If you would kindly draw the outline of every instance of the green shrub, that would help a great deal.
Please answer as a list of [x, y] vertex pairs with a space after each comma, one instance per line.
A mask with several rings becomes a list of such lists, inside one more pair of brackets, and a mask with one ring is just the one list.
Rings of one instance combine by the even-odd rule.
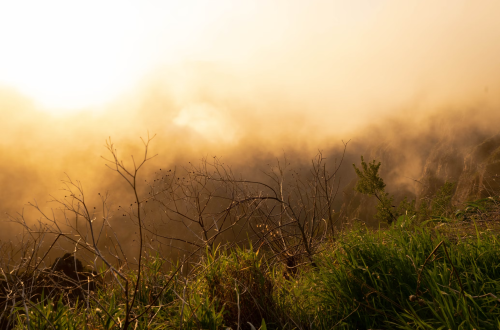
[[237, 248], [229, 252], [218, 249], [212, 253], [207, 252], [205, 263], [206, 270], [205, 277], [206, 284], [209, 297], [223, 303], [225, 312], [224, 317], [225, 325], [233, 327], [249, 322], [253, 324], [260, 324], [263, 318], [269, 323], [275, 318], [275, 305], [273, 299], [273, 283], [269, 275], [266, 271], [266, 266], [261, 257], [251, 249]]
[[381, 163], [374, 160], [370, 163], [365, 163], [363, 156], [361, 156], [361, 168], [357, 168], [355, 164], [353, 164], [354, 169], [358, 178], [358, 181], [354, 189], [363, 194], [375, 196], [379, 202], [377, 206], [377, 213], [375, 217], [381, 221], [386, 222], [390, 224], [397, 219], [392, 210], [393, 198], [394, 197], [385, 192], [385, 183], [378, 173]]

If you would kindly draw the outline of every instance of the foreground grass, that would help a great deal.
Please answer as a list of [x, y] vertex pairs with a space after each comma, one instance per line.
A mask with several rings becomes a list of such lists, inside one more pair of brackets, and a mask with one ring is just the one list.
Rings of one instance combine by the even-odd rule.
[[352, 232], [342, 241], [342, 247], [324, 257], [318, 277], [320, 281], [320, 288], [317, 292], [324, 317], [318, 321], [319, 328], [327, 328], [336, 323], [341, 328], [455, 329], [498, 329], [500, 325], [497, 293], [500, 289], [500, 273], [498, 236], [487, 232], [473, 238], [463, 239], [454, 243], [448, 237], [429, 229], [416, 229], [412, 231], [400, 230], [374, 233]]
[[[284, 276], [283, 268], [265, 256], [265, 252], [252, 248], [218, 249], [205, 255], [190, 278], [175, 278], [153, 307], [134, 324], [134, 329], [239, 329], [355, 329], [500, 329], [500, 249], [497, 231], [472, 221], [468, 222], [456, 219], [446, 222], [419, 224], [403, 223], [384, 230], [370, 230], [361, 226], [353, 228], [326, 245], [315, 261], [317, 266], [303, 265], [294, 276]], [[103, 287], [96, 293], [97, 299], [68, 304], [61, 300], [18, 306], [16, 329], [64, 329], [119, 329], [124, 318], [124, 305], [117, 287]], [[162, 271], [163, 262], [160, 256], [148, 258], [140, 288], [136, 307], [138, 315], [150, 305], [170, 276]]]

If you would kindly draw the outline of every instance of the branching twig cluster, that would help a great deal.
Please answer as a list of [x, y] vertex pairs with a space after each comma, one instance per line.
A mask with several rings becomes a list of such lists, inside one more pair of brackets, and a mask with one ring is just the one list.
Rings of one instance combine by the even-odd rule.
[[[285, 158], [267, 172], [261, 181], [248, 180], [236, 174], [218, 158], [180, 169], [159, 171], [153, 182], [144, 182], [139, 176], [146, 163], [152, 158], [149, 154], [150, 144], [154, 136], [143, 141], [144, 155], [138, 160], [132, 156], [131, 166], [126, 166], [110, 138], [105, 145], [111, 157], [104, 158], [107, 167], [118, 174], [126, 184], [134, 202], [128, 207], [118, 207], [121, 217], [111, 211], [112, 205], [108, 194], [98, 194], [99, 205], [93, 206], [85, 194], [81, 183], [68, 177], [64, 182], [64, 198], [52, 198], [57, 207], [48, 213], [35, 202], [29, 204], [40, 215], [35, 224], [23, 213], [9, 219], [24, 228], [18, 244], [6, 243], [1, 246], [0, 325], [6, 329], [21, 321], [30, 329], [30, 319], [37, 315], [52, 324], [40, 307], [49, 302], [62, 301], [69, 306], [85, 303], [88, 314], [87, 325], [98, 321], [103, 314], [115, 325], [123, 329], [130, 329], [146, 316], [151, 321], [167, 303], [162, 298], [170, 291], [184, 302], [184, 298], [172, 288], [180, 283], [184, 296], [192, 267], [205, 251], [213, 254], [220, 245], [239, 244], [250, 239], [258, 249], [262, 248], [271, 254], [270, 258], [284, 263], [286, 277], [293, 275], [300, 264], [305, 262], [315, 266], [314, 256], [327, 236], [334, 237], [338, 220], [334, 212], [334, 203], [340, 184], [337, 174], [344, 156], [331, 168], [327, 166], [326, 159], [321, 152], [313, 159], [309, 172], [294, 170]], [[176, 264], [172, 263], [167, 277], [158, 279], [158, 264], [150, 260], [167, 260], [176, 253], [180, 256]], [[104, 286], [120, 298], [118, 303], [99, 300], [99, 290]], [[133, 240], [124, 241], [120, 237], [120, 230], [127, 221], [131, 221], [134, 227], [127, 227], [127, 231], [136, 233]], [[66, 253], [49, 266], [48, 259], [61, 251]], [[153, 283], [153, 288], [144, 288], [144, 282]], [[195, 318], [196, 308], [191, 308], [191, 318]], [[89, 305], [100, 307], [91, 312]]]

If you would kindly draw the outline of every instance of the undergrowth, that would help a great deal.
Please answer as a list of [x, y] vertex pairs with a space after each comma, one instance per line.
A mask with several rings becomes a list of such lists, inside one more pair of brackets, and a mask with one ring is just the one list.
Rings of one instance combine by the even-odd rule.
[[[169, 274], [164, 272], [161, 255], [150, 256], [146, 261], [137, 298], [137, 309], [145, 309], [158, 294], [162, 296], [151, 309], [133, 324], [135, 329], [227, 329], [335, 329], [498, 329], [500, 325], [500, 245], [498, 233], [478, 220], [467, 223], [457, 216], [454, 221], [436, 227], [433, 222], [422, 225], [408, 219], [408, 223], [398, 223], [385, 230], [371, 230], [361, 226], [355, 226], [324, 245], [322, 251], [315, 256], [316, 268], [309, 265], [299, 268], [294, 277], [286, 277], [282, 265], [266, 257], [266, 253], [250, 246], [230, 248], [219, 247], [211, 252], [208, 249], [189, 280], [175, 279], [167, 291], [159, 292]], [[24, 305], [17, 308], [17, 329], [25, 329], [27, 322], [32, 329], [119, 329], [123, 320], [124, 306], [115, 288], [101, 287], [96, 301], [78, 301], [73, 304], [46, 299], [30, 305], [28, 322]], [[493, 202], [479, 201], [468, 203], [458, 215], [466, 212], [469, 218], [492, 207]], [[131, 271], [128, 276], [137, 276]]]
[[[385, 192], [385, 184], [378, 174], [380, 163], [365, 163], [362, 157], [362, 168], [354, 168], [360, 179], [356, 190], [379, 199], [379, 214], [387, 224], [377, 230], [371, 229], [360, 223], [348, 223], [342, 231], [326, 230], [327, 224], [335, 221], [315, 218], [318, 210], [328, 210], [323, 215], [331, 215], [333, 185], [329, 185], [334, 175], [328, 176], [319, 156], [314, 179], [305, 183], [297, 179], [297, 186], [314, 196], [308, 200], [298, 192], [302, 202], [297, 208], [274, 190], [272, 196], [250, 195], [241, 193], [238, 180], [228, 176], [224, 188], [233, 187], [232, 194], [242, 194], [242, 199], [220, 197], [230, 203], [221, 212], [205, 215], [200, 206], [197, 220], [207, 238], [213, 229], [217, 232], [196, 250], [203, 252], [191, 261], [171, 260], [158, 251], [148, 254], [142, 241], [136, 269], [108, 264], [95, 242], [93, 253], [104, 261], [99, 271], [74, 271], [74, 278], [70, 277], [72, 264], [78, 265], [70, 252], [64, 258], [70, 267], [65, 274], [54, 275], [54, 264], [52, 272], [38, 269], [45, 256], [33, 266], [30, 258], [25, 268], [10, 271], [0, 268], [0, 326], [6, 329], [135, 329], [250, 329], [494, 329], [500, 329], [500, 244], [499, 240], [500, 200], [495, 196], [466, 203], [457, 209], [451, 202], [452, 183], [446, 183], [433, 199], [421, 203], [418, 212], [415, 201], [404, 199], [398, 208], [392, 209], [392, 197]], [[221, 226], [214, 220], [214, 229], [203, 221], [220, 214], [221, 224], [233, 215], [234, 223], [243, 216], [253, 219], [257, 215], [268, 222], [257, 223], [257, 228], [266, 228], [258, 239], [248, 242], [216, 244]], [[137, 197], [137, 221], [139, 228], [146, 230], [135, 185], [137, 172], [141, 164], [130, 175], [133, 180], [129, 181]], [[29, 295], [29, 274], [39, 273], [41, 294]], [[214, 198], [197, 193], [197, 183], [186, 185], [196, 193], [191, 197], [198, 207]], [[179, 201], [177, 186], [172, 186], [173, 205]], [[80, 216], [81, 211], [70, 204], [63, 204], [67, 209]], [[261, 202], [268, 199], [278, 203], [266, 209]], [[95, 219], [87, 210], [83, 217], [91, 224]], [[117, 172], [126, 170], [115, 156]], [[284, 224], [285, 214], [295, 221]], [[276, 176], [278, 184], [282, 185], [282, 176]], [[85, 206], [83, 196], [78, 202]], [[213, 180], [208, 176], [201, 176], [205, 180]], [[38, 281], [33, 274], [32, 283]]]

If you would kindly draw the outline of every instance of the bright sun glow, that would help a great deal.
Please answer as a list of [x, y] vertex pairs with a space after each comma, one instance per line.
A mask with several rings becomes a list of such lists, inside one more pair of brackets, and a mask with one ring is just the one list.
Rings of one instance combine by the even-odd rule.
[[[262, 58], [267, 61], [268, 55], [279, 49], [289, 28], [288, 15], [294, 17], [313, 8], [304, 3], [293, 10], [278, 2], [270, 4], [266, 1], [235, 2], [228, 0], [211, 1], [201, 0], [43, 0], [0, 0], [0, 87], [8, 86], [33, 99], [43, 111], [53, 114], [67, 114], [87, 108], [96, 108], [130, 90], [158, 66], [186, 61], [226, 61], [235, 60], [246, 68], [258, 58], [256, 50], [270, 50]], [[339, 5], [329, 9], [330, 14], [338, 12], [342, 8], [362, 18], [355, 21], [369, 21], [365, 16], [367, 0], [357, 0], [356, 4], [346, 9]], [[342, 29], [347, 29], [340, 19], [336, 21]], [[376, 6], [369, 6], [370, 13]]]
[[[207, 68], [211, 65], [218, 70], [224, 68], [228, 76], [243, 77], [241, 87], [258, 83], [283, 88], [294, 94], [323, 93], [338, 104], [356, 103], [361, 99], [368, 99], [367, 91], [362, 98], [349, 96], [354, 92], [377, 90], [377, 98], [384, 92], [370, 86], [390, 86], [380, 82], [378, 77], [404, 74], [406, 82], [418, 62], [418, 76], [422, 75], [422, 66], [433, 72], [447, 66], [456, 55], [445, 61], [430, 60], [430, 53], [445, 54], [436, 48], [453, 49], [441, 41], [462, 22], [464, 0], [458, 0], [450, 4], [447, 0], [433, 1], [432, 7], [417, 0], [405, 2], [394, 0], [309, 1], [149, 0], [0, 0], [0, 88], [14, 89], [31, 98], [47, 113], [66, 114], [86, 109], [104, 109], [106, 104], [135, 89], [140, 84], [164, 74], [162, 66], [171, 67]], [[178, 119], [192, 118], [197, 123], [193, 129], [201, 130], [199, 111], [190, 109]], [[210, 76], [210, 70], [197, 69], [191, 88]], [[475, 38], [466, 27], [460, 38]], [[396, 62], [411, 71], [392, 70]], [[421, 23], [428, 21], [439, 22], [434, 28]], [[307, 99], [324, 101], [319, 95]], [[481, 26], [481, 18], [470, 26]], [[451, 53], [467, 54], [459, 48]], [[186, 81], [192, 80], [188, 69]], [[388, 94], [398, 94], [388, 87]], [[353, 88], [347, 87], [349, 83], [356, 84]], [[332, 89], [340, 92], [333, 96]], [[199, 102], [186, 100], [186, 104]], [[484, 26], [486, 32], [492, 27]]]
[[33, 1], [1, 1], [0, 9], [0, 85], [8, 85], [31, 97], [46, 111], [56, 114], [77, 111], [85, 107], [100, 105], [112, 99], [136, 83], [150, 67], [152, 47], [155, 38], [163, 37], [150, 32], [151, 28], [158, 28], [158, 24], [147, 20], [151, 18], [148, 12], [155, 7], [139, 6], [140, 2], [107, 0], [67, 1], [61, 0]]
[[134, 42], [137, 38], [137, 26], [140, 22], [135, 19], [133, 6], [124, 5], [122, 1], [89, 1], [77, 3], [72, 1], [13, 1], [1, 3], [0, 8], [0, 42], [2, 46], [0, 66], [0, 83], [11, 85], [32, 98], [43, 107], [55, 113], [72, 111], [106, 102], [127, 88], [140, 73], [140, 68], [135, 60], [140, 54], [134, 49]]

